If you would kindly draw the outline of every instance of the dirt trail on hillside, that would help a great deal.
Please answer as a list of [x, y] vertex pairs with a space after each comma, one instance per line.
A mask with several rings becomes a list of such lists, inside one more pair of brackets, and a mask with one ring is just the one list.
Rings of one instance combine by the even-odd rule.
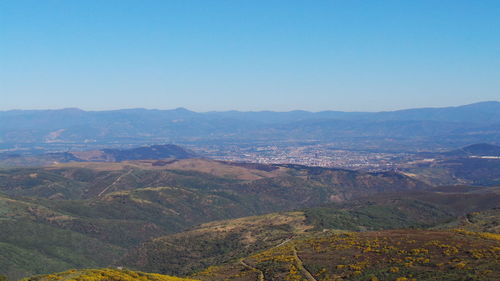
[[258, 273], [258, 281], [265, 281], [263, 272], [260, 270], [245, 263], [243, 259], [241, 259], [240, 262], [244, 267], [250, 270]]
[[124, 177], [132, 173], [133, 169], [130, 169], [129, 171], [121, 175], [112, 182], [114, 183], [112, 183], [102, 190], [97, 196], [97, 197], [101, 197], [108, 189], [117, 183]]
[[299, 269], [306, 278], [309, 281], [317, 281], [312, 275], [303, 265], [303, 263], [299, 256], [298, 257], [297, 251], [295, 247], [293, 247], [293, 254], [295, 258]]

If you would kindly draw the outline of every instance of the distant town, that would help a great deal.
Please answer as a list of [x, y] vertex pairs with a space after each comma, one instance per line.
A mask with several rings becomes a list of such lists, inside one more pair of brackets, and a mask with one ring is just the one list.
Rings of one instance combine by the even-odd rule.
[[408, 162], [414, 159], [414, 154], [408, 153], [397, 153], [362, 151], [355, 151], [335, 148], [333, 144], [317, 144], [313, 145], [268, 145], [256, 146], [226, 145], [194, 146], [189, 148], [197, 153], [206, 157], [218, 160], [241, 162], [248, 162], [266, 164], [298, 164], [302, 165], [372, 171], [391, 170], [397, 169], [400, 163], [404, 162]]

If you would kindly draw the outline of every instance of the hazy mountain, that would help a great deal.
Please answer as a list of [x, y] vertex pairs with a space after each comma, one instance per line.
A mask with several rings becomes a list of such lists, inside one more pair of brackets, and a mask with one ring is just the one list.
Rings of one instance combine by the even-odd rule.
[[489, 101], [485, 102], [481, 102], [467, 105], [453, 107], [433, 108], [422, 108], [402, 110], [387, 112], [374, 113], [376, 119], [383, 120], [422, 120], [433, 121], [479, 123], [498, 123], [500, 120], [500, 102], [496, 101]]
[[331, 111], [311, 112], [298, 110], [287, 112], [260, 111], [254, 112], [227, 111], [225, 112], [211, 112], [205, 113], [210, 115], [234, 119], [257, 121], [269, 123], [285, 123], [316, 119], [357, 120], [401, 121], [417, 120], [422, 121], [459, 122], [496, 123], [500, 122], [500, 102], [496, 101], [487, 101], [461, 106], [437, 108], [421, 108], [382, 112], [353, 112]]
[[236, 111], [197, 113], [181, 108], [170, 110], [131, 109], [108, 111], [85, 111], [77, 109], [47, 110], [16, 110], [0, 112], [0, 148], [12, 148], [16, 146], [33, 147], [37, 146], [74, 147], [79, 145], [140, 144], [159, 142], [250, 141], [279, 141], [300, 140], [333, 141], [344, 140], [355, 144], [363, 143], [359, 140], [371, 139], [381, 147], [390, 142], [389, 138], [397, 138], [400, 143], [417, 146], [422, 145], [458, 146], [468, 143], [491, 142], [497, 143], [500, 138], [500, 102], [484, 102], [464, 106], [440, 108], [425, 108], [373, 113], [361, 112], [342, 112], [334, 111], [312, 112], [302, 111], [280, 112], [265, 111], [257, 112], [240, 112]]

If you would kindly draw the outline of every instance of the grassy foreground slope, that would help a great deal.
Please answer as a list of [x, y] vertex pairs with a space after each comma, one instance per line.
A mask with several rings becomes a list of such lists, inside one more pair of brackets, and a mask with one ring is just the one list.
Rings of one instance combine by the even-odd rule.
[[[406, 193], [371, 197], [343, 203], [329, 204], [322, 207], [308, 208], [301, 211], [282, 213], [276, 213], [267, 215], [206, 223], [189, 231], [160, 237], [144, 243], [139, 247], [131, 251], [117, 264], [141, 270], [174, 275], [185, 275], [210, 265], [218, 265], [280, 244], [293, 238], [327, 230], [362, 231], [392, 229], [425, 228], [434, 227], [455, 222], [457, 217], [461, 215], [461, 205], [456, 208], [439, 204], [439, 198], [446, 199], [446, 195], [427, 194], [419, 199], [412, 198]], [[473, 202], [479, 201], [475, 196], [463, 196], [462, 200]], [[479, 197], [486, 208], [489, 204], [490, 196]], [[424, 200], [426, 196], [431, 197], [436, 203], [430, 203]]]
[[193, 276], [204, 281], [221, 280], [249, 281], [260, 280], [372, 280], [394, 280], [398, 281], [421, 280], [499, 280], [498, 260], [500, 256], [500, 242], [498, 236], [488, 236], [488, 238], [468, 232], [413, 230], [390, 230], [384, 231], [353, 233], [325, 233], [313, 235], [307, 238], [294, 240], [277, 247], [253, 255], [232, 264], [218, 267], [211, 267]]
[[69, 270], [64, 272], [35, 276], [22, 279], [22, 281], [63, 281], [67, 280], [78, 281], [107, 281], [111, 280], [116, 281], [188, 281], [196, 281], [193, 279], [181, 278], [164, 275], [141, 272], [137, 271], [110, 269], [87, 269], [83, 270]]

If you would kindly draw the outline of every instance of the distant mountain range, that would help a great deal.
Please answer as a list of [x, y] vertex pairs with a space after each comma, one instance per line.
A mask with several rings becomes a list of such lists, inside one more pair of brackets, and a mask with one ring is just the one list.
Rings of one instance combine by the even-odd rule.
[[275, 112], [270, 111], [250, 112], [231, 111], [198, 113], [182, 108], [167, 110], [130, 109], [107, 111], [85, 111], [78, 109], [44, 110], [13, 110], [0, 112], [0, 149], [11, 150], [16, 148], [33, 149], [37, 147], [55, 147], [60, 149], [130, 144], [136, 145], [157, 143], [264, 142], [311, 141], [322, 142], [335, 142], [354, 147], [386, 149], [399, 149], [448, 148], [462, 146], [467, 144], [485, 142], [498, 144], [500, 139], [500, 102], [492, 101], [454, 107], [413, 109], [385, 112], [346, 112], [334, 111], [312, 112], [303, 111]]

